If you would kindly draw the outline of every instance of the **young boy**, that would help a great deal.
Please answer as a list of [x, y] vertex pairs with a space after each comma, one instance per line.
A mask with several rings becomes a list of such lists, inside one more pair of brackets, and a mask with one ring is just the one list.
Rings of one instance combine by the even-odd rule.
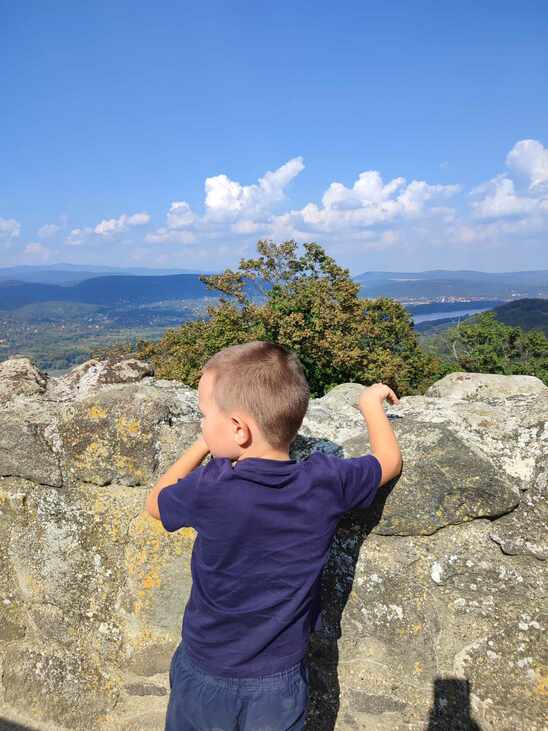
[[[197, 530], [191, 561], [193, 585], [183, 618], [182, 637], [170, 665], [170, 694], [164, 731], [282, 731], [303, 729], [308, 698], [308, 668], [303, 657], [320, 611], [319, 599], [320, 577], [339, 518], [350, 509], [370, 506], [378, 488], [401, 472], [401, 452], [383, 407], [385, 397], [395, 404], [400, 401], [389, 387], [379, 382], [363, 391], [358, 404], [367, 424], [371, 448], [368, 455], [346, 459], [317, 452], [300, 462], [289, 458], [289, 448], [300, 427], [308, 407], [309, 389], [301, 363], [289, 349], [266, 341], [254, 341], [221, 349], [204, 366], [198, 387], [199, 407], [202, 414], [200, 437], [161, 478], [147, 497], [146, 509], [171, 532], [190, 525]], [[200, 464], [209, 451], [212, 457], [205, 466]]]

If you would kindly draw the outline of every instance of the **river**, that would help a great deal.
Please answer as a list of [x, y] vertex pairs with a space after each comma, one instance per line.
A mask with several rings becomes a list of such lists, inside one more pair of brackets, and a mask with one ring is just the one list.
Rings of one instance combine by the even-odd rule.
[[466, 315], [473, 314], [492, 309], [493, 309], [492, 305], [491, 307], [468, 309], [437, 312], [428, 313], [419, 315], [411, 313], [412, 319], [415, 324], [426, 321], [436, 320], [450, 317], [453, 318], [462, 317]]

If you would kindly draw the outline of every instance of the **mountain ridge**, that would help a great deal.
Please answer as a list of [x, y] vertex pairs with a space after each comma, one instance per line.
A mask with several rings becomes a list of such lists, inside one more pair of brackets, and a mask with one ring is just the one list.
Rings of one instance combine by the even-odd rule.
[[[80, 272], [66, 275], [57, 271], [52, 275], [58, 279], [61, 274], [62, 281], [37, 281], [45, 277], [44, 273], [34, 272], [32, 282], [16, 279], [0, 280], [0, 309], [12, 309], [27, 304], [52, 300], [80, 301], [89, 303], [102, 304], [125, 302], [143, 303], [161, 300], [203, 297], [214, 293], [200, 279], [205, 273], [134, 274], [114, 273], [91, 275]], [[375, 297], [384, 296], [399, 299], [430, 299], [450, 297], [480, 297], [505, 300], [514, 296], [527, 297], [548, 297], [548, 270], [538, 270], [504, 273], [488, 273], [476, 272], [468, 278], [464, 277], [465, 270], [435, 270], [420, 273], [397, 272], [388, 273], [378, 272], [363, 273], [353, 277], [354, 281], [361, 285], [361, 294], [365, 297]], [[250, 280], [247, 291], [255, 291]], [[438, 274], [442, 272], [448, 275], [442, 278]]]

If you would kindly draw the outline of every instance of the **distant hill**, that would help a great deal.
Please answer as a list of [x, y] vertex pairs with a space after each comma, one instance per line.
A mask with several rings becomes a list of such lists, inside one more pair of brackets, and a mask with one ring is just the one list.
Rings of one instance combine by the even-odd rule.
[[[72, 286], [65, 286], [52, 284], [26, 283], [18, 281], [0, 282], [0, 310], [14, 310], [22, 306], [39, 302], [60, 301], [85, 303], [100, 305], [141, 304], [178, 299], [194, 299], [204, 297], [219, 296], [219, 292], [208, 288], [200, 280], [198, 274], [180, 274], [167, 276], [98, 276], [79, 282]], [[245, 288], [246, 292], [252, 296], [258, 290], [250, 281]]]
[[[74, 269], [66, 270], [43, 267], [15, 267], [0, 269], [0, 310], [12, 310], [24, 305], [48, 301], [78, 302], [101, 305], [138, 304], [177, 299], [193, 299], [217, 294], [200, 282], [199, 275], [207, 272], [158, 273], [163, 270], [149, 270], [140, 267], [128, 269], [128, 274], [117, 268], [116, 274], [103, 274], [71, 265]], [[361, 296], [371, 298], [386, 296], [403, 301], [417, 299], [443, 299], [448, 297], [483, 298], [502, 301], [517, 297], [522, 298], [548, 297], [548, 270], [500, 273], [490, 273], [471, 271], [432, 270], [423, 272], [365, 272], [353, 278], [361, 285]], [[441, 302], [438, 307], [449, 310], [460, 307], [462, 303]], [[258, 295], [258, 289], [250, 282], [245, 290], [251, 295]]]
[[[548, 337], [548, 299], [536, 298], [523, 298], [499, 305], [487, 311], [494, 312], [497, 320], [507, 325], [519, 327], [524, 330], [541, 329]], [[455, 318], [450, 317], [436, 320], [423, 322], [415, 324], [414, 329], [425, 336], [431, 336], [456, 325], [458, 320], [462, 322], [473, 323], [479, 315], [471, 314], [465, 317]]]
[[474, 270], [454, 270], [436, 269], [417, 272], [369, 271], [354, 276], [355, 281], [362, 282], [379, 280], [386, 281], [403, 281], [404, 279], [424, 281], [450, 278], [454, 280], [463, 281], [475, 280], [480, 281], [487, 279], [506, 281], [510, 278], [516, 278], [523, 282], [533, 282], [544, 281], [548, 275], [548, 270], [527, 270], [511, 272], [485, 272]]
[[[525, 330], [540, 329], [548, 336], [548, 299], [529, 298], [525, 298], [497, 306], [493, 311], [497, 320], [507, 325], [520, 327]], [[470, 319], [473, 323], [477, 315], [473, 315]]]
[[361, 292], [362, 296], [369, 297], [387, 296], [399, 299], [438, 298], [447, 296], [470, 297], [485, 297], [493, 299], [509, 299], [513, 296], [526, 297], [548, 297], [548, 270], [540, 270], [496, 273], [462, 270], [433, 270], [421, 272], [365, 272], [353, 278], [362, 285]]
[[53, 265], [23, 265], [11, 267], [0, 267], [0, 286], [5, 285], [7, 281], [16, 281], [20, 283], [54, 284], [66, 286], [72, 286], [82, 281], [99, 276], [111, 275], [144, 276], [161, 276], [183, 274], [202, 274], [217, 273], [211, 270], [160, 268], [156, 269], [143, 267], [119, 267], [88, 265], [80, 265], [65, 263], [61, 263]]

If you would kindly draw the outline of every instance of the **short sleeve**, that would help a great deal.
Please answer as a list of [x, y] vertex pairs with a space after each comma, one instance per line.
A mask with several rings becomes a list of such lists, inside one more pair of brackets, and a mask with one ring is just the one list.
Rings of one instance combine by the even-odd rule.
[[369, 454], [353, 458], [336, 458], [336, 467], [341, 480], [342, 491], [343, 509], [347, 511], [358, 508], [368, 508], [374, 500], [381, 481], [382, 473], [381, 465], [377, 457], [370, 453]]
[[158, 493], [158, 508], [162, 524], [166, 531], [173, 532], [183, 527], [192, 527], [194, 523], [196, 493], [200, 478], [207, 465], [200, 465], [193, 470], [185, 477], [178, 480], [173, 484], [165, 487]]

